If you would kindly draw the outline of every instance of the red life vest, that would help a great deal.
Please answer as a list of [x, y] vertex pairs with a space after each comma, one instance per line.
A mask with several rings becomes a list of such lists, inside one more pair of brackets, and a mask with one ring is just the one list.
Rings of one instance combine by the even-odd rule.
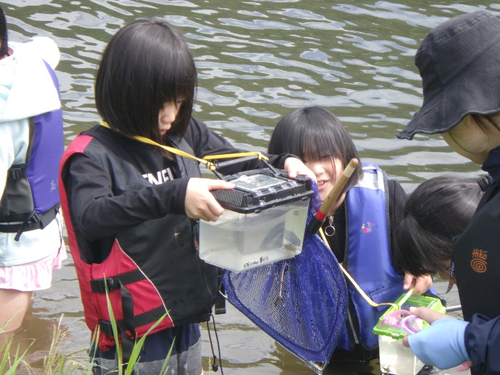
[[[111, 174], [115, 173], [128, 176], [121, 181], [113, 180], [120, 191], [133, 190], [150, 184], [140, 173], [102, 145], [106, 143], [106, 138], [94, 138], [111, 130], [103, 129], [91, 130], [79, 135], [67, 148], [62, 158], [60, 173], [61, 182], [60, 187], [61, 203], [66, 223], [69, 244], [78, 277], [87, 326], [93, 331], [100, 326], [99, 348], [105, 351], [115, 345], [106, 295], [107, 289], [115, 320], [120, 330], [133, 340], [142, 336], [168, 311], [169, 315], [150, 332], [154, 333], [181, 324], [205, 321], [209, 320], [217, 289], [217, 270], [200, 260], [194, 246], [189, 217], [182, 215], [170, 215], [175, 217], [148, 221], [123, 233], [118, 232], [109, 252], [103, 261], [98, 263], [84, 259], [85, 255], [80, 246], [92, 249], [92, 243], [81, 236], [73, 224], [64, 183], [65, 165], [70, 157], [81, 152], [108, 166]], [[200, 175], [199, 169], [195, 163], [186, 163], [178, 168], [183, 175]], [[175, 228], [183, 228], [181, 235], [183, 243], [179, 245], [168, 238], [173, 238], [168, 231]], [[164, 237], [148, 235], [157, 232], [166, 233]]]

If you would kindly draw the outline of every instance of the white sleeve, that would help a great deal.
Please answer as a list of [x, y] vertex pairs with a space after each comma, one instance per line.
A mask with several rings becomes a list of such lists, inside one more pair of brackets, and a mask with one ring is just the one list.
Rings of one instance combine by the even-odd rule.
[[60, 52], [58, 47], [54, 40], [50, 38], [46, 37], [35, 37], [29, 42], [25, 43], [25, 47], [30, 49], [32, 53], [37, 55], [47, 62], [54, 70], [57, 66], [59, 62], [60, 58]]
[[[6, 104], [0, 116], [0, 121], [6, 122], [31, 117], [56, 110], [61, 108], [58, 89], [54, 84], [52, 77], [43, 60], [38, 53], [46, 52], [46, 56], [50, 59], [50, 53], [51, 47], [44, 47], [42, 52], [36, 50], [42, 45], [35, 41], [27, 43], [12, 44], [16, 66]], [[52, 42], [47, 44], [57, 47], [49, 38], [41, 38]], [[54, 57], [52, 57], [52, 63], [55, 63]]]

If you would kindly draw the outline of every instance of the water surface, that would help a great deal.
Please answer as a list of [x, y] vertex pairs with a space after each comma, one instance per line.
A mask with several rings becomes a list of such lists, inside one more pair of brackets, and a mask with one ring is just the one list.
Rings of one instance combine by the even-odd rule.
[[[477, 0], [474, 6], [439, 0], [399, 1], [353, 1], [335, 2], [327, 0], [198, 1], [28, 0], [7, 0], [2, 3], [8, 18], [11, 41], [25, 41], [36, 34], [52, 37], [59, 45], [62, 55], [57, 74], [60, 81], [64, 113], [66, 142], [71, 141], [78, 133], [99, 121], [93, 102], [93, 81], [100, 55], [109, 39], [119, 28], [137, 18], [159, 16], [176, 25], [184, 34], [194, 54], [199, 75], [195, 115], [237, 146], [245, 149], [264, 151], [274, 126], [282, 116], [299, 107], [316, 105], [326, 107], [341, 118], [352, 136], [363, 161], [377, 163], [393, 178], [397, 178], [408, 192], [424, 180], [445, 172], [457, 172], [472, 179], [482, 175], [479, 167], [453, 152], [439, 136], [417, 135], [412, 142], [395, 139], [395, 134], [402, 129], [422, 102], [420, 78], [412, 60], [421, 40], [431, 29], [450, 17], [484, 8], [499, 16], [500, 4]], [[225, 374], [312, 374], [310, 370], [258, 329], [245, 317], [229, 305], [227, 314], [216, 317]], [[69, 331], [67, 350], [82, 350], [88, 346], [89, 334], [84, 322], [78, 287], [72, 261], [68, 260], [62, 270], [55, 273], [55, 281], [52, 289], [37, 294], [23, 332], [17, 335], [17, 339], [36, 338], [28, 359], [36, 365], [48, 347], [51, 327], [64, 312], [63, 324]], [[335, 373], [379, 374], [377, 363], [336, 368]], [[208, 335], [204, 333], [204, 360], [207, 364], [211, 357]], [[457, 301], [456, 290], [446, 297], [454, 305]]]

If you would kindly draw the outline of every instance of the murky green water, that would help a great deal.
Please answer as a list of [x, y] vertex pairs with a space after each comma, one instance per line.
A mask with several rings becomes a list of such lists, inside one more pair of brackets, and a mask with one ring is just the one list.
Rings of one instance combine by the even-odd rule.
[[[450, 170], [472, 178], [481, 175], [479, 167], [451, 151], [439, 136], [417, 136], [412, 142], [395, 139], [395, 134], [404, 127], [421, 102], [420, 80], [412, 58], [421, 40], [429, 30], [451, 16], [484, 8], [499, 15], [500, 5], [483, 0], [476, 0], [472, 6], [442, 0], [392, 1], [267, 0], [259, 1], [212, 0], [208, 1], [56, 0], [9, 0], [1, 2], [9, 21], [11, 41], [24, 41], [35, 35], [51, 36], [59, 44], [62, 55], [58, 70], [65, 117], [65, 132], [68, 143], [80, 131], [91, 126], [98, 121], [93, 102], [93, 78], [103, 47], [118, 28], [138, 17], [161, 16], [177, 26], [185, 35], [196, 58], [200, 81], [194, 114], [241, 148], [264, 151], [273, 128], [281, 116], [298, 107], [316, 105], [327, 107], [344, 121], [364, 161], [378, 163], [391, 177], [399, 179], [408, 191], [421, 181]], [[217, 317], [219, 338], [225, 374], [311, 374], [309, 370], [231, 307], [227, 315]], [[63, 324], [69, 329], [68, 350], [85, 349], [90, 336], [84, 323], [77, 282], [72, 264], [69, 260], [64, 269], [56, 273], [53, 288], [36, 296], [24, 331], [17, 336], [37, 338], [28, 358], [34, 365], [48, 347], [50, 328], [64, 311]], [[376, 364], [337, 369], [336, 373], [379, 373]], [[204, 334], [204, 354], [206, 362], [211, 355], [208, 340]], [[456, 304], [456, 292], [446, 297]]]

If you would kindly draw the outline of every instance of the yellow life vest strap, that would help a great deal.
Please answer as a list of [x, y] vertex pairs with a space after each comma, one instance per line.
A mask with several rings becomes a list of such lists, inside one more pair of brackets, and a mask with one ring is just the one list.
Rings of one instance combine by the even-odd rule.
[[[383, 303], [377, 303], [372, 300], [361, 288], [354, 279], [340, 263], [339, 265], [345, 275], [352, 283], [356, 289], [360, 294], [371, 306], [375, 307], [388, 305], [391, 306], [395, 306], [396, 309], [399, 309], [399, 306], [396, 304], [391, 302]], [[324, 229], [320, 228], [319, 232], [323, 241], [331, 251], [331, 249], [329, 245], [323, 230]], [[408, 293], [412, 293], [413, 289], [410, 289]]]
[[269, 161], [269, 158], [261, 153], [262, 152], [255, 151], [257, 152], [252, 152], [234, 153], [230, 154], [212, 155], [208, 155], [203, 158], [205, 160], [211, 160], [222, 159], [231, 158], [242, 157], [253, 156], [257, 156], [258, 159], [261, 160]]
[[[252, 156], [257, 156], [259, 160], [270, 161], [266, 156], [259, 152], [250, 152], [238, 153], [215, 155], [210, 155], [206, 156], [202, 159], [183, 151], [176, 148], [160, 144], [148, 138], [141, 136], [135, 136], [133, 138], [141, 142], [153, 145], [161, 148], [173, 154], [192, 159], [197, 161], [202, 164], [206, 166], [210, 171], [215, 172], [217, 168], [216, 164], [211, 161], [212, 160], [231, 158], [243, 157]], [[101, 120], [100, 125], [112, 129], [107, 122]]]

